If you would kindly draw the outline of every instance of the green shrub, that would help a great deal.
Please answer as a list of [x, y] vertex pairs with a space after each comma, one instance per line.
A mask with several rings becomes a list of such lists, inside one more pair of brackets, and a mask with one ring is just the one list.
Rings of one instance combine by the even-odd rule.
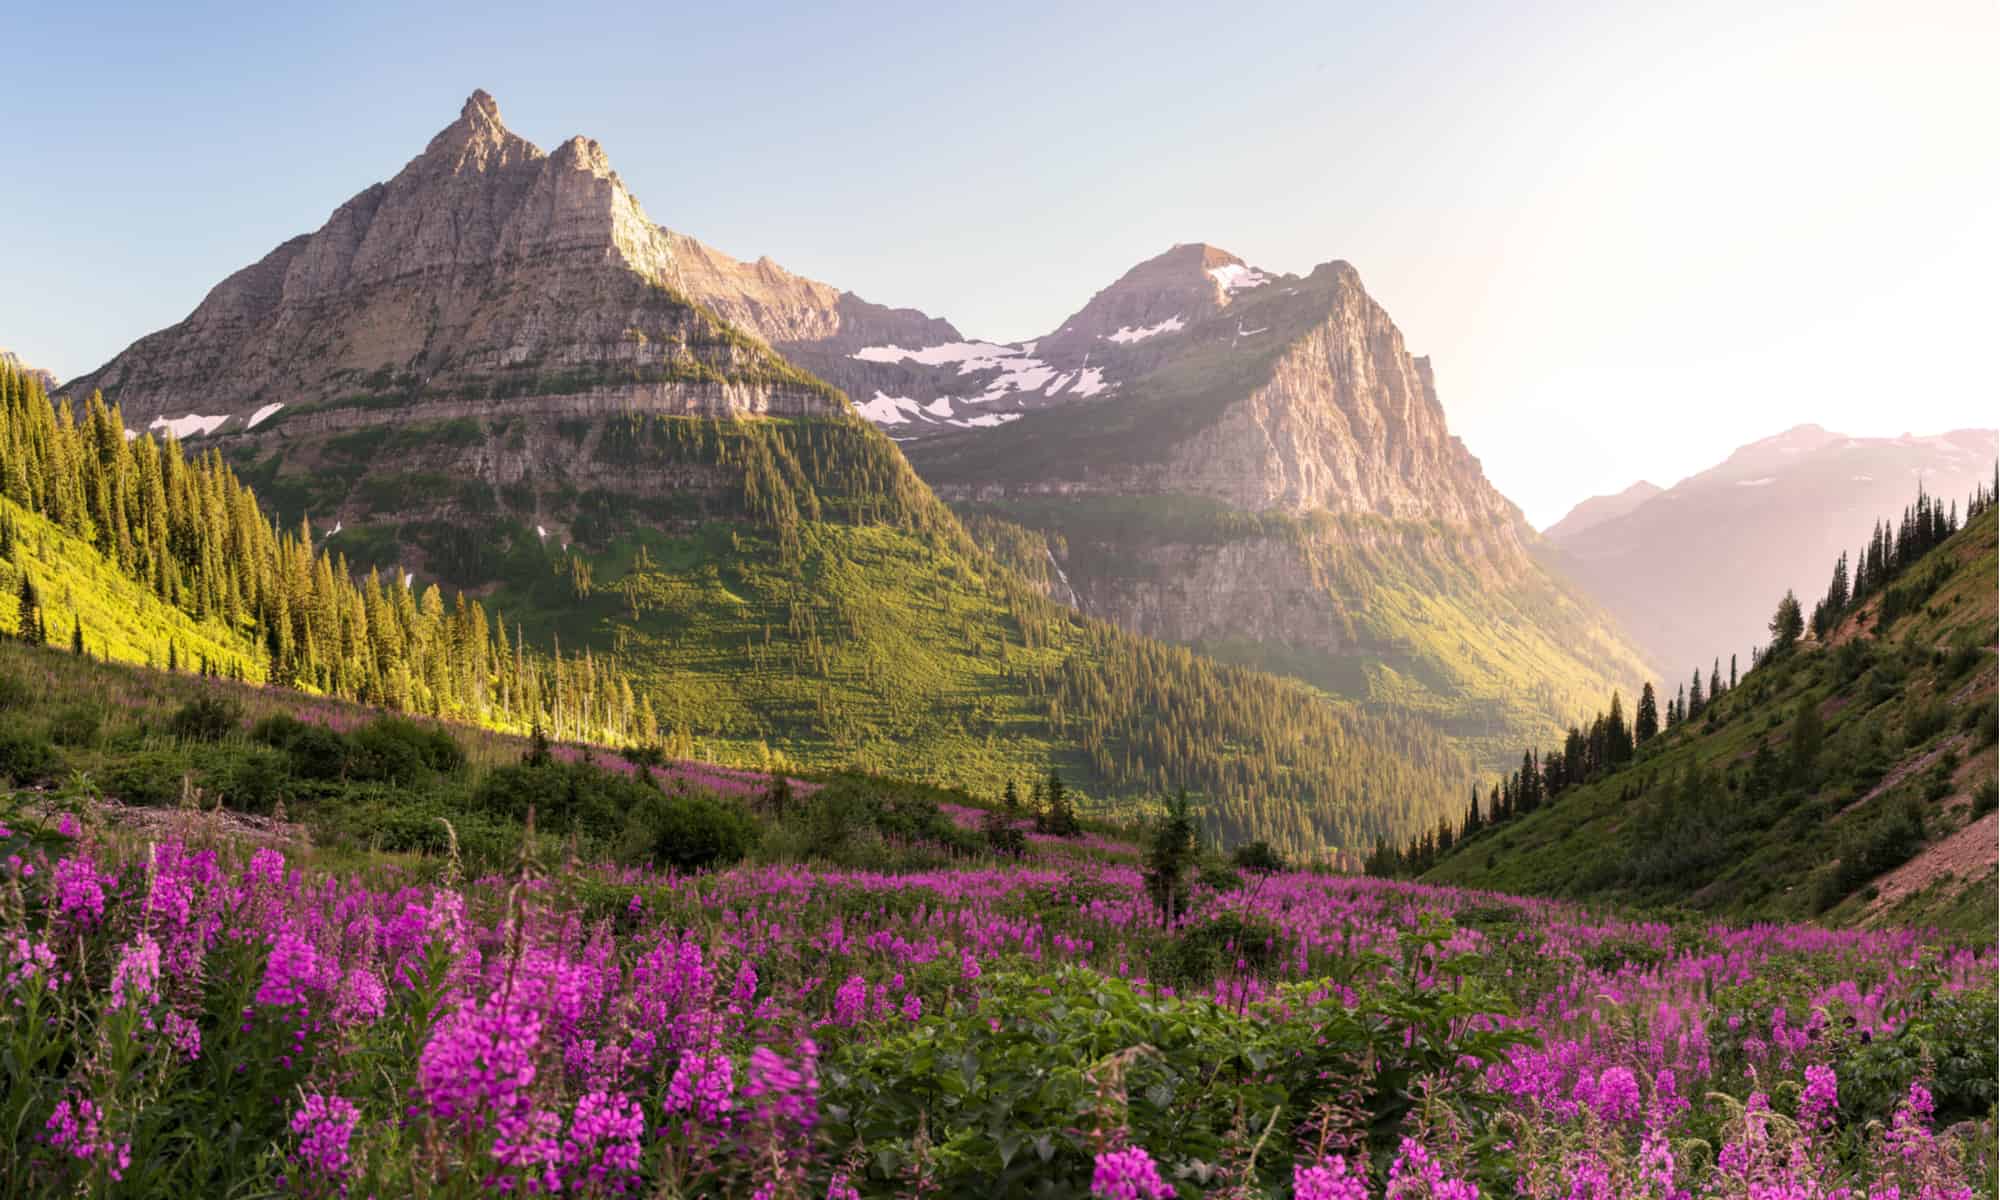
[[629, 812], [621, 843], [621, 856], [628, 862], [645, 861], [657, 866], [689, 871], [730, 864], [741, 860], [757, 842], [757, 830], [740, 806], [704, 795], [670, 794], [649, 791]]
[[75, 703], [60, 708], [50, 717], [49, 736], [54, 743], [61, 746], [87, 748], [96, 746], [101, 740], [104, 710], [95, 704]]
[[353, 778], [410, 784], [432, 773], [453, 773], [465, 766], [465, 753], [458, 743], [440, 727], [423, 725], [402, 717], [381, 716], [347, 735], [347, 774]]
[[184, 778], [189, 769], [189, 762], [180, 753], [153, 751], [134, 755], [112, 765], [106, 772], [104, 782], [106, 792], [126, 804], [157, 807], [175, 804], [181, 796]]
[[244, 712], [241, 703], [232, 697], [211, 694], [197, 697], [187, 702], [168, 719], [167, 730], [172, 736], [189, 741], [208, 742], [217, 741], [237, 730]]
[[26, 683], [12, 674], [0, 674], [0, 709], [10, 709], [28, 704], [33, 697], [30, 689]]
[[18, 728], [0, 728], [0, 777], [18, 784], [41, 782], [53, 776], [60, 769], [61, 757], [49, 740]]
[[1972, 817], [1977, 818], [2000, 807], [2000, 783], [1990, 777], [1981, 782], [1973, 794], [1972, 809]]
[[1283, 857], [1266, 841], [1260, 839], [1237, 846], [1231, 853], [1231, 862], [1239, 869], [1259, 873], [1273, 873], [1287, 870], [1287, 865]]
[[293, 793], [288, 755], [267, 747], [249, 747], [231, 755], [219, 766], [204, 773], [204, 783], [220, 795], [225, 806], [238, 811], [262, 815], [271, 813], [281, 801], [288, 801]]

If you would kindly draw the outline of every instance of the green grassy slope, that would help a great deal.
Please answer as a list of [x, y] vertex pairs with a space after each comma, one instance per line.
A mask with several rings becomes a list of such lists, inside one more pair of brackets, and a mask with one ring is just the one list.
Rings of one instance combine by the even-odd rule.
[[1884, 623], [1880, 592], [1820, 644], [1809, 643], [1756, 669], [1697, 718], [1652, 740], [1625, 769], [1568, 791], [1542, 809], [1463, 841], [1425, 876], [1428, 880], [1518, 892], [1692, 908], [1733, 917], [1818, 918], [1842, 924], [1936, 923], [1990, 938], [1994, 934], [1996, 593], [1995, 512], [1990, 509], [1891, 584], [1913, 602], [1906, 613]]
[[44, 622], [51, 645], [68, 646], [76, 623], [80, 621], [88, 654], [95, 657], [162, 668], [175, 656], [186, 669], [197, 670], [205, 658], [218, 674], [235, 674], [252, 681], [261, 679], [266, 658], [263, 647], [246, 628], [230, 628], [218, 618], [197, 619], [181, 608], [163, 602], [154, 591], [123, 574], [94, 547], [8, 499], [0, 498], [0, 516], [13, 521], [16, 531], [13, 557], [0, 566], [0, 629], [10, 633], [18, 627], [17, 597], [23, 571], [32, 580], [41, 600]]

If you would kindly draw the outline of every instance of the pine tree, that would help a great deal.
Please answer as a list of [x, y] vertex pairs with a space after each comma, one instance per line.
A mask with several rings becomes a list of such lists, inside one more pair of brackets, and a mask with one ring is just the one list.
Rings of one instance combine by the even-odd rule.
[[1780, 655], [1790, 650], [1804, 633], [1804, 622], [1800, 604], [1793, 592], [1788, 590], [1778, 606], [1768, 626], [1772, 639], [1768, 653], [1772, 655]]
[[1188, 875], [1196, 856], [1198, 829], [1187, 794], [1183, 789], [1167, 802], [1165, 814], [1154, 824], [1146, 854], [1143, 877], [1146, 889], [1161, 917], [1162, 925], [1170, 930], [1179, 916], [1185, 913], [1189, 889]]
[[1709, 683], [1709, 697], [1711, 704], [1722, 694], [1723, 690], [1719, 667], [1719, 657], [1712, 662]]
[[1702, 673], [1696, 667], [1687, 695], [1687, 718], [1692, 719], [1699, 716], [1705, 707]]
[[74, 655], [81, 657], [85, 652], [85, 645], [80, 623], [80, 616], [73, 616], [73, 629], [71, 641], [71, 648]]
[[1737, 655], [1732, 652], [1731, 661], [1731, 673], [1729, 679], [1729, 689], [1733, 691], [1736, 687], [1738, 683]]
[[1660, 720], [1654, 687], [1650, 681], [1644, 683], [1634, 722], [1634, 736], [1636, 745], [1643, 745], [1659, 732]]
[[38, 594], [27, 571], [23, 571], [17, 598], [19, 609], [18, 635], [24, 643], [37, 646], [46, 644], [46, 636], [43, 624]]

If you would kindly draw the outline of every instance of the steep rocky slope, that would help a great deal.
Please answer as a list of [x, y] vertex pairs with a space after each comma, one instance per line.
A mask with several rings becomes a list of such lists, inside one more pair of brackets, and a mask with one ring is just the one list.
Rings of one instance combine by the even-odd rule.
[[53, 390], [57, 385], [58, 381], [54, 373], [46, 369], [35, 367], [23, 361], [19, 355], [10, 350], [0, 349], [0, 367], [8, 367], [23, 372], [37, 380], [44, 389]]
[[[920, 474], [989, 533], [1015, 525], [1032, 533], [1063, 578], [1050, 591], [1125, 627], [1308, 679], [1375, 704], [1428, 712], [1495, 766], [1526, 737], [1587, 713], [1618, 686], [1631, 693], [1646, 667], [1606, 615], [1533, 560], [1537, 537], [1448, 428], [1428, 360], [1408, 354], [1399, 330], [1346, 262], [1325, 263], [1302, 277], [1264, 272], [1210, 245], [1180, 245], [1132, 269], [1052, 333], [1023, 347], [1056, 378], [1090, 367], [1103, 393], [1038, 405], [993, 429], [938, 431], [904, 444]], [[1015, 535], [994, 542], [1023, 559], [1037, 557], [1034, 541]]]
[[1991, 477], [2000, 446], [1994, 430], [1961, 430], [1934, 437], [1856, 438], [1807, 424], [1740, 448], [1721, 463], [1615, 515], [1578, 525], [1576, 512], [1549, 529], [1550, 561], [1615, 613], [1645, 648], [1678, 675], [1695, 667], [1763, 643], [1772, 598], [1790, 588], [1809, 601], [1826, 590], [1830, 565], [1842, 550], [1859, 550], [1873, 519], [1900, 511], [1921, 484], [1941, 499], [1958, 501]]

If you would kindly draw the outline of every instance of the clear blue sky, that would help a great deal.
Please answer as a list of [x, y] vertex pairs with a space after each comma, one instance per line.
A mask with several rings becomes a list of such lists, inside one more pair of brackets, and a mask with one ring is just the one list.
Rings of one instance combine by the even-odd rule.
[[1187, 3], [951, 5], [315, 5], [33, 5], [6, 18], [10, 83], [0, 93], [0, 139], [13, 169], [0, 201], [7, 287], [0, 290], [0, 344], [70, 377], [187, 313], [211, 285], [402, 166], [478, 86], [494, 93], [509, 126], [545, 147], [578, 132], [598, 138], [653, 219], [743, 257], [762, 255], [880, 302], [924, 308], [975, 336], [1015, 340], [1047, 331], [1130, 264], [1179, 241], [1208, 240], [1279, 271], [1345, 257], [1435, 367], [1448, 416], [1500, 486], [1543, 525], [1580, 497], [1647, 477], [1665, 485], [1752, 439], [1803, 421], [1874, 435], [1993, 423], [1993, 279], [2000, 260], [1992, 122], [2000, 107], [2000, 8], [1984, 0], [1796, 6], [1741, 5]]

